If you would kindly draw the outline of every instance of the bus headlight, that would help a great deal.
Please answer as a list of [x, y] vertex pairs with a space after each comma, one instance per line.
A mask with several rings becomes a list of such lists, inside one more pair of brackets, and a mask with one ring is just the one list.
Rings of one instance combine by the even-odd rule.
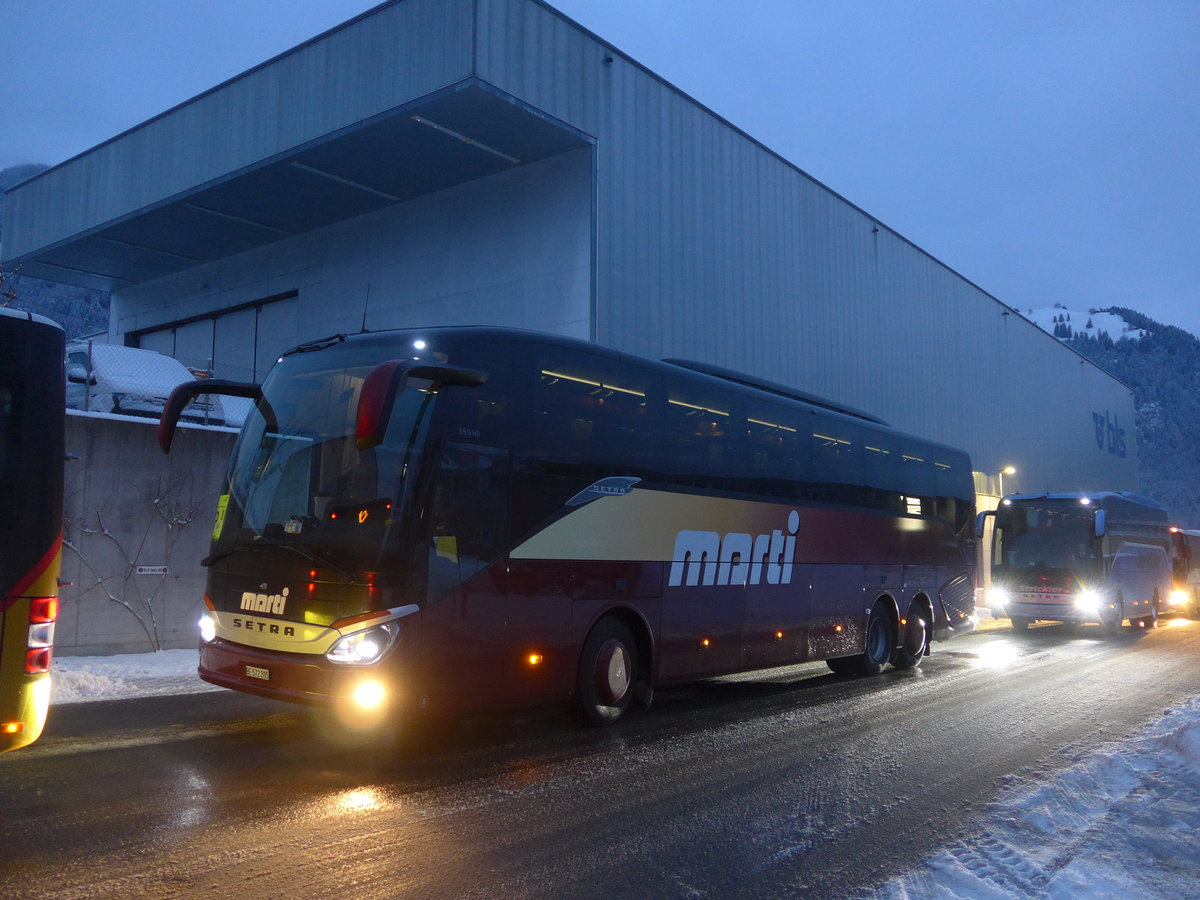
[[198, 624], [201, 638], [203, 642], [208, 643], [214, 640], [216, 636], [216, 620], [211, 612], [205, 612], [199, 620]]
[[1082, 613], [1094, 615], [1099, 613], [1103, 602], [1103, 599], [1097, 591], [1091, 590], [1084, 590], [1075, 596], [1074, 603], [1076, 610]]
[[389, 622], [349, 634], [339, 638], [325, 655], [330, 662], [352, 665], [369, 665], [378, 661], [394, 643], [399, 633], [399, 625], [395, 622]]
[[1169, 604], [1174, 607], [1185, 606], [1189, 603], [1189, 594], [1183, 590], [1175, 589], [1170, 592], [1169, 597]]
[[996, 612], [1002, 612], [1006, 610], [1011, 598], [1009, 592], [1003, 588], [993, 587], [988, 590], [987, 599], [989, 608]]

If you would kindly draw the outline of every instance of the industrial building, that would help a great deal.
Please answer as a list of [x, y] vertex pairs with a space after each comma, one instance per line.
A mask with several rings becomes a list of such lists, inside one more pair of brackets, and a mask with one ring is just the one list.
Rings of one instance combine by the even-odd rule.
[[227, 378], [260, 380], [284, 348], [331, 333], [446, 324], [500, 324], [564, 333], [647, 357], [691, 359], [743, 371], [872, 412], [899, 428], [969, 450], [981, 493], [995, 493], [1001, 468], [1018, 467], [1007, 489], [1138, 489], [1131, 390], [924, 251], [725, 120], [540, 0], [392, 0], [20, 185], [8, 195], [3, 263], [25, 274], [112, 290], [111, 340], [163, 352]]

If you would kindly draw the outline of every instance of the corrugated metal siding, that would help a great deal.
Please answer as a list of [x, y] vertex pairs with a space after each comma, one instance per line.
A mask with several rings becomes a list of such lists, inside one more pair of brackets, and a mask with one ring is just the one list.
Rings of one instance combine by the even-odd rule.
[[[536, 0], [406, 0], [380, 9], [100, 147], [9, 196], [11, 257], [232, 172], [477, 73], [484, 81], [594, 138], [594, 335], [599, 342], [646, 356], [689, 356], [787, 383], [875, 412], [902, 428], [967, 448], [985, 472], [1010, 462], [1022, 469], [1014, 485], [1027, 489], [1136, 488], [1132, 400], [1127, 389], [851, 204]], [[393, 235], [380, 234], [369, 247], [345, 251], [362, 271], [337, 273], [345, 258], [318, 263], [297, 251], [313, 242], [310, 234], [258, 252], [259, 272], [243, 259], [213, 264], [227, 296], [251, 296], [319, 284], [320, 297], [348, 295], [375, 278]], [[200, 287], [172, 301], [162, 285], [150, 285], [117, 301], [122, 317], [165, 321], [164, 303], [208, 304]], [[1092, 415], [1117, 416], [1127, 429], [1125, 458], [1095, 440]], [[359, 220], [336, 232], [371, 238]], [[270, 291], [263, 290], [262, 263], [271, 259]], [[532, 309], [549, 310], [544, 284]], [[202, 283], [197, 269], [172, 284]], [[562, 324], [545, 316], [543, 328]]]
[[8, 197], [5, 228], [6, 256], [15, 257], [241, 169], [467, 77], [472, 69], [473, 0], [406, 0], [379, 9], [242, 76], [52, 170]]
[[[1013, 483], [1029, 489], [1066, 485], [1137, 487], [1136, 456], [1132, 431], [1132, 399], [1127, 389], [955, 273], [672, 88], [542, 5], [524, 0], [480, 0], [477, 61], [480, 77], [597, 138], [596, 335], [600, 342], [649, 357], [686, 356], [761, 375], [876, 412], [899, 427], [968, 448], [984, 472], [1012, 462], [1022, 469]], [[1092, 439], [1092, 412], [1117, 411], [1126, 424], [1127, 456], [1117, 457]]]

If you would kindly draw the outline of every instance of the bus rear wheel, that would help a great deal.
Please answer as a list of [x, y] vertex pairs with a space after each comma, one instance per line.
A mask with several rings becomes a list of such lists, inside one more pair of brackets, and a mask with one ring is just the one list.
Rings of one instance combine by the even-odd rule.
[[614, 723], [627, 711], [634, 697], [637, 668], [636, 642], [628, 627], [617, 618], [607, 617], [598, 622], [589, 634], [584, 646], [579, 669], [576, 694], [578, 711], [586, 724], [602, 726]]
[[893, 665], [901, 669], [910, 669], [918, 667], [928, 648], [929, 630], [926, 611], [915, 604], [909, 610], [902, 643], [897, 649], [892, 658]]
[[1106, 630], [1111, 634], [1118, 634], [1122, 632], [1125, 615], [1123, 596], [1118, 594], [1114, 608], [1106, 615], [1101, 617], [1101, 623]]
[[872, 607], [868, 620], [865, 633], [865, 651], [860, 655], [827, 660], [827, 664], [836, 674], [854, 674], [872, 676], [879, 674], [892, 656], [895, 645], [895, 629], [881, 602]]

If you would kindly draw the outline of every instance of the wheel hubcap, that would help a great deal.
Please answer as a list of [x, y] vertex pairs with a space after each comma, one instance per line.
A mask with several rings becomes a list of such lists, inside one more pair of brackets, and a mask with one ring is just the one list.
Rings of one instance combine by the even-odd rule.
[[615, 639], [609, 639], [601, 648], [597, 658], [596, 677], [596, 685], [598, 696], [605, 705], [615, 705], [625, 696], [631, 684], [630, 655], [624, 644]]

